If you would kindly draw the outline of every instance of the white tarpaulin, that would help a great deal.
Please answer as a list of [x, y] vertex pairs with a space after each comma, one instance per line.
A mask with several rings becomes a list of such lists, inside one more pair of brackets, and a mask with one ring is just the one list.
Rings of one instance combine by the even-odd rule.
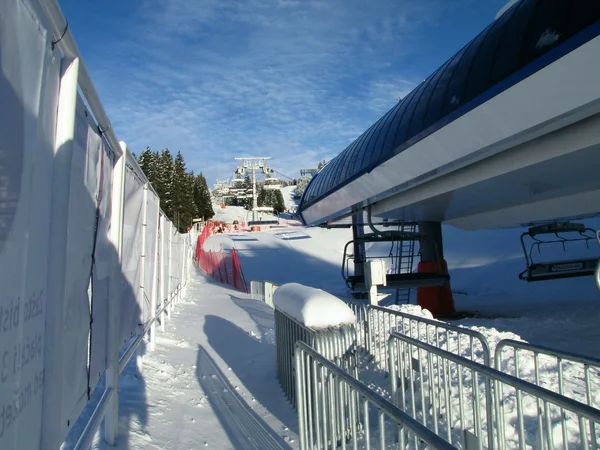
[[[169, 259], [171, 254], [170, 249], [169, 239], [172, 234], [172, 229], [171, 222], [166, 219], [165, 222], [165, 228], [162, 232], [164, 233], [163, 260], [164, 272], [164, 284], [165, 288], [162, 292], [164, 293], [164, 298], [161, 299], [162, 302], [166, 302], [170, 298], [169, 285], [170, 274], [169, 271]], [[172, 288], [172, 279], [171, 281], [171, 290]]]
[[173, 229], [172, 232], [172, 237], [171, 256], [172, 260], [171, 265], [171, 271], [172, 283], [171, 288], [174, 292], [176, 288], [181, 281], [180, 263], [181, 261], [181, 245], [180, 234]]
[[[146, 218], [147, 218], [145, 254], [144, 293], [143, 321], [146, 323], [152, 318], [151, 306], [153, 283], [154, 277], [158, 277], [158, 273], [154, 273], [155, 269], [158, 270], [158, 265], [156, 239], [158, 235], [158, 223], [159, 201], [157, 197], [150, 191], [148, 191], [147, 198], [147, 207]], [[158, 283], [154, 283], [154, 288], [158, 289]]]
[[137, 326], [141, 323], [143, 302], [140, 298], [140, 266], [142, 251], [143, 200], [144, 196], [143, 182], [128, 168], [126, 172], [125, 183], [123, 238], [122, 272], [124, 277], [121, 281], [121, 295], [119, 299], [119, 310], [120, 322], [119, 333], [120, 342], [124, 343], [136, 333]]
[[109, 233], [111, 225], [111, 206], [112, 174], [114, 163], [114, 156], [102, 139], [101, 143], [103, 150], [100, 155], [99, 168], [100, 177], [98, 191], [98, 224], [94, 254], [94, 259], [92, 293], [92, 329], [90, 337], [90, 389], [93, 390], [106, 368], [109, 285], [109, 281], [112, 264], [116, 263], [116, 252], [109, 240]]
[[100, 158], [103, 152], [102, 138], [94, 131], [95, 125], [85, 107], [82, 99], [78, 96], [73, 154], [71, 164], [71, 169], [67, 248], [66, 254], [65, 294], [64, 316], [62, 326], [63, 377], [63, 385], [69, 387], [62, 392], [63, 416], [61, 423], [66, 429], [66, 423], [73, 423], [81, 412], [87, 401], [88, 377], [87, 367], [88, 359], [88, 336], [90, 329], [90, 304], [88, 293], [92, 264], [92, 257], [96, 224], [97, 202], [100, 187], [99, 183], [101, 176]]
[[29, 449], [40, 448], [44, 355], [46, 294], [52, 185], [54, 140], [56, 125], [57, 100], [60, 58], [57, 51], [52, 54], [50, 43], [34, 5], [14, 0], [0, 0], [0, 283], [1, 289], [0, 304], [0, 449]]

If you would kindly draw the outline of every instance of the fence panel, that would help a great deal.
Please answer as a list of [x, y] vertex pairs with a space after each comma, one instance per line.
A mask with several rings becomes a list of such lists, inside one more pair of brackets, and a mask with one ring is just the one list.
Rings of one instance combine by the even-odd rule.
[[[54, 187], [60, 189], [61, 185], [53, 185], [53, 161], [56, 126], [60, 62], [40, 31], [39, 19], [26, 1], [0, 1], [0, 278], [1, 287], [0, 308], [2, 319], [0, 330], [0, 421], [0, 448], [36, 448], [39, 444], [42, 422], [42, 398], [53, 386], [44, 386], [40, 378], [44, 368], [45, 351], [61, 350], [51, 345], [46, 347], [45, 324], [46, 309], [55, 310], [55, 292], [52, 286], [54, 268], [64, 282], [64, 266], [51, 268], [53, 239], [66, 240], [64, 227], [55, 234], [51, 231], [53, 214], [51, 207]], [[26, 362], [15, 348], [33, 347], [32, 359]], [[57, 313], [56, 330], [59, 337], [61, 323]], [[6, 418], [6, 410], [16, 412]], [[68, 201], [61, 190], [61, 201]], [[68, 183], [68, 179], [59, 179], [60, 183]], [[18, 413], [12, 408], [19, 404]], [[31, 305], [36, 314], [31, 314]]]
[[[392, 333], [388, 344], [392, 401], [430, 429], [464, 448], [525, 448], [529, 447], [550, 448], [574, 446], [580, 448], [598, 448], [598, 435], [590, 434], [589, 430], [600, 421], [600, 411], [589, 406], [469, 359], [398, 333]], [[567, 416], [570, 424], [565, 441], [561, 435], [560, 418], [563, 413]], [[537, 416], [542, 415], [543, 420], [538, 423]]]
[[419, 423], [397, 407], [368, 388], [342, 369], [304, 342], [298, 341], [295, 347], [296, 391], [300, 446], [301, 450], [310, 449], [348, 448], [381, 449], [387, 448], [418, 449], [432, 448], [439, 449], [452, 449], [456, 448]]
[[195, 254], [194, 260], [197, 266], [203, 270], [206, 274], [211, 276], [223, 283], [228, 284], [245, 293], [249, 293], [249, 288], [246, 282], [238, 255], [234, 247], [226, 253], [221, 247], [220, 251], [207, 251], [203, 248], [205, 240], [219, 227], [210, 221], [205, 226], [196, 243]]
[[470, 329], [452, 325], [444, 322], [408, 314], [404, 312], [388, 308], [372, 305], [362, 305], [355, 303], [349, 303], [354, 310], [358, 312], [357, 318], [362, 324], [363, 329], [359, 333], [360, 343], [381, 367], [387, 370], [387, 342], [392, 331], [398, 332], [467, 358], [489, 365], [491, 361], [489, 347], [486, 339], [482, 334]]
[[[504, 339], [497, 344], [494, 357], [495, 367], [499, 370], [514, 376], [591, 406], [597, 409], [600, 408], [600, 392], [597, 388], [600, 384], [600, 360], [545, 347], [508, 339]], [[567, 416], [561, 412], [560, 419], [560, 425], [563, 442], [567, 441], [570, 424]], [[599, 433], [594, 423], [590, 421], [590, 435], [593, 436]], [[538, 428], [542, 429], [543, 413], [537, 416]], [[538, 411], [543, 411], [541, 401], [537, 402]]]
[[142, 310], [143, 300], [140, 296], [141, 275], [140, 258], [144, 251], [142, 247], [144, 183], [129, 165], [126, 170], [125, 183], [125, 192], [123, 216], [123, 241], [122, 264], [122, 279], [117, 281], [121, 286], [119, 301], [119, 311], [120, 323], [118, 343], [123, 346], [132, 336], [136, 334], [138, 325], [142, 322]]

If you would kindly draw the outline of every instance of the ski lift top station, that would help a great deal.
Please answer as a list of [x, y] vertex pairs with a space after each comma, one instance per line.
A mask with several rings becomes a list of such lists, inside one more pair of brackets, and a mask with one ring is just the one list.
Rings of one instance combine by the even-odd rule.
[[[563, 244], [572, 238], [585, 240], [595, 234], [574, 222], [600, 213], [600, 17], [600, 2], [593, 0], [520, 0], [507, 10], [390, 110], [313, 177], [301, 200], [300, 215], [305, 225], [336, 226], [353, 226], [354, 275], [344, 277], [355, 287], [364, 281], [364, 243], [369, 240], [418, 242], [421, 259], [418, 274], [393, 274], [391, 281], [406, 287], [428, 287], [418, 290], [418, 302], [436, 314], [452, 313], [454, 309], [443, 253], [441, 222], [467, 230], [531, 226], [522, 239], [542, 240], [541, 236], [550, 235]], [[536, 265], [527, 256], [527, 270], [520, 276], [528, 281], [592, 274], [598, 257], [595, 253], [593, 258]], [[399, 225], [394, 231], [388, 230], [393, 222]]]

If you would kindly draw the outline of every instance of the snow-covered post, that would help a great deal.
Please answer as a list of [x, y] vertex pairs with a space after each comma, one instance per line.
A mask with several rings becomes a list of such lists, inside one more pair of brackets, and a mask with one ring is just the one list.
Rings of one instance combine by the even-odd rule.
[[161, 303], [161, 315], [160, 313], [161, 331], [164, 332], [165, 330], [165, 303], [167, 295], [167, 284], [165, 281], [165, 265], [166, 257], [165, 253], [166, 251], [165, 238], [167, 222], [165, 215], [161, 215], [160, 220], [160, 228], [161, 232], [160, 245], [160, 287], [159, 287]]
[[41, 440], [47, 448], [59, 448], [62, 441], [62, 430], [66, 427], [62, 423], [63, 413], [62, 409], [63, 385], [63, 334], [65, 287], [65, 276], [67, 253], [70, 187], [75, 126], [79, 64], [79, 58], [71, 59], [64, 58], [61, 62], [61, 75], [55, 139], [51, 206], [49, 254], [47, 280], [47, 298], [54, 300], [47, 303], [44, 353], [44, 383], [46, 387], [43, 392], [42, 417], [42, 433]]
[[154, 261], [153, 268], [151, 302], [151, 319], [152, 321], [150, 329], [150, 351], [154, 351], [156, 344], [156, 321], [157, 301], [159, 284], [158, 283], [159, 266], [160, 262], [159, 255], [159, 232], [160, 210], [158, 207], [157, 209], [156, 219], [153, 239], [155, 240], [153, 260]]
[[116, 161], [113, 170], [112, 184], [111, 225], [109, 239], [115, 249], [115, 253], [109, 286], [107, 348], [106, 389], [112, 389], [113, 394], [106, 411], [104, 422], [104, 438], [108, 445], [113, 446], [118, 435], [118, 406], [119, 346], [117, 341], [120, 325], [120, 314], [119, 307], [123, 286], [122, 261], [125, 180], [127, 147], [125, 143], [121, 142], [122, 155]]

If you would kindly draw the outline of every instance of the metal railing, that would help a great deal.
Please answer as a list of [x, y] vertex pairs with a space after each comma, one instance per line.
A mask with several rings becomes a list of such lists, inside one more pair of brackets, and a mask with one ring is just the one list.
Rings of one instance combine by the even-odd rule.
[[[572, 353], [504, 338], [497, 344], [494, 355], [495, 367], [499, 370], [505, 372], [583, 403], [596, 408], [600, 407], [600, 394], [593, 386], [600, 386], [600, 360]], [[561, 433], [564, 442], [568, 441], [568, 422], [566, 416], [561, 409], [560, 420]], [[595, 436], [597, 432], [594, 422], [590, 422], [590, 435]], [[539, 428], [541, 429], [543, 417], [541, 413], [537, 418]], [[541, 401], [538, 400], [538, 410], [542, 411]], [[565, 368], [569, 376], [565, 378]], [[541, 435], [539, 439], [541, 444]]]
[[[158, 308], [156, 312], [150, 320], [142, 326], [140, 325], [136, 336], [131, 339], [119, 359], [118, 364], [118, 373], [122, 373], [133, 355], [135, 355], [145, 337], [150, 331], [153, 324], [163, 316], [163, 314], [172, 303], [178, 299], [182, 290], [185, 285], [180, 283], [170, 295], [168, 300], [163, 302]], [[109, 404], [114, 394], [113, 388], [106, 388], [102, 394], [83, 430], [72, 450], [86, 450], [90, 448], [95, 436], [99, 429]]]
[[[392, 401], [437, 434], [443, 435], [451, 442], [457, 442], [464, 448], [496, 448], [503, 450], [507, 447], [524, 449], [534, 442], [542, 443], [541, 448], [553, 449], [559, 444], [566, 449], [571, 445], [586, 449], [598, 448], [599, 436], [587, 432], [600, 422], [600, 410], [485, 365], [398, 333], [392, 333], [388, 343]], [[570, 423], [566, 439], [557, 443], [556, 427], [562, 416]], [[542, 415], [543, 421], [535, 420], [538, 415]], [[512, 390], [508, 395], [503, 394], [505, 389]], [[490, 401], [490, 385], [493, 394]]]
[[347, 303], [354, 310], [360, 328], [357, 332], [358, 346], [370, 354], [376, 363], [388, 371], [387, 342], [392, 331], [396, 331], [443, 349], [486, 365], [491, 365], [491, 355], [486, 338], [479, 332], [432, 319], [416, 316], [399, 311], [379, 306], [361, 304], [354, 302]]
[[[305, 343], [299, 340], [295, 346], [296, 388], [297, 408], [299, 423], [299, 437], [301, 450], [311, 449], [348, 448], [356, 449], [389, 448], [388, 444], [400, 443], [393, 448], [405, 448], [422, 449], [426, 448], [443, 449], [452, 449], [456, 448], [422, 425], [388, 401], [358, 381], [352, 376]], [[376, 433], [371, 433], [376, 426]]]
[[354, 325], [345, 325], [323, 329], [313, 329], [302, 324], [290, 316], [276, 308], [274, 312], [275, 322], [276, 356], [278, 378], [286, 396], [296, 406], [296, 398], [294, 360], [294, 351], [296, 342], [302, 341], [317, 349], [326, 358], [333, 361], [347, 371], [357, 376], [356, 343], [356, 334]]
[[271, 282], [267, 281], [251, 281], [250, 284], [251, 297], [253, 300], [262, 301], [274, 309], [273, 299], [273, 295], [279, 286]]

